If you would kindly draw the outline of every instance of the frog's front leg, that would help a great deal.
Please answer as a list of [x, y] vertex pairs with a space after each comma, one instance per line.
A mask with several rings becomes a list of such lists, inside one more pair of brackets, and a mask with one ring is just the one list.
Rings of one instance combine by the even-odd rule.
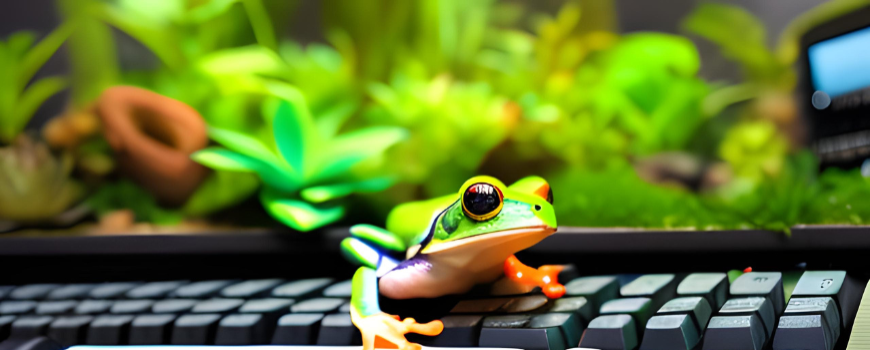
[[513, 254], [505, 260], [504, 267], [505, 275], [511, 280], [522, 284], [539, 286], [547, 297], [552, 299], [562, 297], [565, 293], [565, 287], [558, 282], [558, 276], [564, 266], [554, 265], [544, 265], [536, 269], [528, 266], [519, 261]]

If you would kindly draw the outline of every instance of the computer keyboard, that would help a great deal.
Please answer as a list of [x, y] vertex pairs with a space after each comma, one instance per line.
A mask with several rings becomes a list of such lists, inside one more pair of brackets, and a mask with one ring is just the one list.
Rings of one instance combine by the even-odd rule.
[[[493, 295], [492, 289], [478, 288], [467, 295], [445, 297], [432, 300], [382, 300], [385, 311], [422, 320], [441, 319], [446, 327], [440, 336], [408, 335], [413, 341], [432, 347], [471, 347], [562, 350], [571, 348], [661, 350], [820, 349], [845, 349], [867, 281], [840, 271], [808, 271], [786, 274], [797, 279], [791, 282], [780, 272], [746, 272], [732, 281], [725, 272], [596, 276], [576, 276], [577, 268], [570, 268], [562, 276], [567, 292], [563, 299], [549, 300], [537, 290], [517, 295]], [[360, 345], [360, 337], [349, 316], [350, 282], [327, 278], [286, 279], [274, 278], [243, 280], [120, 282], [73, 284], [45, 283], [0, 287], [0, 341], [0, 350], [23, 350], [24, 340], [43, 336], [62, 347], [92, 345], [130, 347], [136, 345], [184, 345], [219, 346], [262, 345], [338, 347]], [[97, 348], [78, 347], [74, 350], [92, 350]]]

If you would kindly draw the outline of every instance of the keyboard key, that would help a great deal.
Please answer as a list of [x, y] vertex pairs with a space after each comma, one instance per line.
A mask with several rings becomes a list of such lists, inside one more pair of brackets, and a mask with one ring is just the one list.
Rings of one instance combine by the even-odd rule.
[[13, 321], [10, 332], [10, 337], [27, 338], [43, 335], [45, 335], [48, 327], [54, 319], [52, 316], [22, 316]]
[[5, 340], [9, 336], [12, 324], [16, 317], [17, 316], [8, 315], [6, 316], [0, 316], [0, 341]]
[[666, 302], [674, 297], [676, 286], [675, 275], [671, 274], [651, 274], [641, 276], [620, 288], [620, 292], [621, 296], [626, 298], [637, 297], [645, 297], [650, 299], [652, 309], [656, 310]]
[[260, 314], [267, 325], [275, 325], [277, 319], [289, 311], [290, 306], [294, 303], [294, 299], [267, 298], [265, 299], [255, 299], [247, 301], [239, 308], [238, 312], [245, 314], [249, 313]]
[[337, 311], [340, 306], [345, 303], [345, 300], [333, 298], [316, 298], [303, 301], [290, 306], [290, 311], [293, 313], [331, 313]]
[[105, 283], [98, 285], [91, 290], [88, 297], [92, 299], [112, 299], [121, 297], [128, 291], [139, 285], [141, 283], [127, 282], [122, 282], [118, 283]]
[[716, 316], [711, 319], [703, 338], [703, 350], [733, 350], [738, 349], [761, 350], [767, 339], [767, 334], [761, 321], [758, 316], [754, 315], [732, 316]]
[[535, 329], [539, 329], [557, 327], [561, 332], [567, 346], [570, 347], [578, 345], [583, 331], [583, 325], [576, 314], [560, 313], [547, 313], [549, 314], [536, 315], [532, 318], [529, 327]]
[[88, 345], [121, 345], [127, 342], [131, 324], [134, 318], [134, 315], [99, 315], [91, 322], [87, 332], [86, 340]]
[[274, 328], [274, 323], [266, 321], [262, 314], [234, 314], [224, 317], [219, 323], [216, 334], [215, 345], [260, 345], [269, 344], [271, 340], [272, 329]]
[[756, 296], [764, 297], [770, 300], [776, 315], [781, 315], [785, 307], [784, 293], [782, 283], [782, 274], [779, 272], [749, 272], [738, 277], [730, 286], [730, 293], [733, 297]]
[[72, 300], [57, 300], [53, 301], [44, 301], [39, 303], [34, 312], [38, 314], [51, 315], [68, 314], [72, 312], [77, 306], [79, 302]]
[[843, 329], [847, 329], [851, 326], [861, 300], [862, 288], [858, 282], [846, 275], [846, 271], [805, 271], [795, 286], [792, 297], [809, 297], [813, 296], [824, 297], [831, 297], [837, 305]]
[[96, 285], [92, 284], [69, 284], [71, 285], [66, 285], [53, 290], [47, 295], [46, 299], [52, 300], [75, 299], [81, 299], [86, 298], [88, 294]]
[[329, 278], [317, 278], [315, 279], [308, 279], [288, 282], [279, 286], [272, 290], [271, 296], [281, 298], [300, 298], [309, 296], [322, 290], [333, 282], [333, 279]]
[[5, 301], [0, 303], [0, 314], [4, 315], [8, 315], [25, 314], [32, 312], [37, 306], [37, 302], [33, 301]]
[[170, 335], [176, 316], [169, 314], [152, 315], [141, 315], [134, 318], [131, 324], [129, 336], [129, 345], [146, 345], [167, 344], [170, 340]]
[[144, 284], [129, 290], [126, 294], [126, 298], [137, 299], [158, 299], [163, 298], [181, 286], [188, 283], [187, 281], [165, 281], [161, 282], [153, 282]]
[[278, 279], [262, 279], [260, 280], [250, 280], [234, 284], [224, 288], [220, 291], [221, 296], [228, 298], [249, 298], [265, 296], [275, 287], [284, 282], [284, 280]]
[[162, 313], [172, 313], [176, 314], [183, 313], [190, 311], [193, 307], [195, 305], [201, 301], [193, 299], [166, 299], [155, 302], [151, 309], [151, 312], [159, 314]]
[[202, 301], [194, 305], [191, 312], [196, 313], [228, 313], [235, 312], [246, 301], [243, 299], [211, 299]]
[[534, 311], [546, 305], [548, 301], [547, 297], [543, 295], [531, 295], [527, 296], [524, 296], [512, 298], [498, 310], [502, 312], [511, 314], [516, 313], [525, 313]]
[[203, 281], [191, 283], [180, 287], [171, 293], [174, 297], [183, 298], [204, 298], [211, 297], [218, 294], [222, 289], [238, 281], [232, 280], [211, 280], [209, 281]]
[[676, 293], [680, 296], [699, 296], [704, 297], [713, 309], [719, 309], [726, 302], [729, 286], [726, 273], [693, 273], [684, 278], [677, 288]]
[[459, 302], [452, 308], [450, 312], [456, 314], [473, 314], [492, 313], [498, 310], [510, 301], [510, 298], [494, 298], [490, 299], [483, 299], [463, 300]]
[[637, 333], [634, 319], [629, 315], [622, 314], [618, 315], [606, 315], [600, 316], [592, 320], [584, 333], [579, 346], [585, 348], [604, 349], [622, 349], [627, 350], [636, 349], [638, 342]]
[[15, 286], [4, 285], [0, 285], [0, 299], [2, 299], [8, 296], [9, 292], [10, 292], [15, 289]]
[[616, 299], [605, 302], [601, 307], [600, 312], [601, 315], [627, 314], [633, 317], [637, 325], [645, 325], [649, 319], [653, 314], [654, 311], [651, 307], [650, 299], [646, 298], [625, 298], [621, 299]]
[[319, 324], [325, 315], [321, 314], [312, 313], [310, 314], [288, 314], [281, 317], [278, 321], [271, 343], [277, 345], [305, 345], [315, 343], [317, 338]]
[[566, 296], [581, 296], [586, 298], [596, 313], [592, 316], [597, 316], [597, 312], [603, 303], [610, 300], [618, 297], [619, 289], [619, 283], [615, 276], [596, 276], [592, 277], [581, 277], [573, 280], [565, 285], [566, 291]]
[[445, 327], [441, 334], [433, 337], [416, 334], [408, 334], [409, 341], [422, 344], [427, 346], [442, 347], [477, 347], [479, 341], [483, 317], [478, 315], [450, 315], [440, 319]]
[[333, 314], [325, 316], [322, 320], [316, 343], [318, 345], [361, 345], [361, 336], [359, 332], [352, 322], [349, 314]]
[[176, 320], [171, 335], [171, 344], [180, 345], [208, 345], [213, 344], [216, 328], [218, 323], [222, 316], [218, 314], [188, 314], [180, 316]]
[[479, 341], [480, 347], [510, 347], [534, 350], [564, 349], [566, 344], [561, 331], [557, 326], [553, 327], [529, 328], [531, 321], [531, 315], [506, 315], [504, 316], [491, 316], [484, 319]]
[[776, 316], [769, 300], [763, 297], [748, 297], [750, 298], [729, 299], [720, 310], [718, 315], [724, 316], [747, 315], [754, 315], [758, 317], [762, 324], [768, 338], [771, 337], [775, 326]]
[[140, 299], [142, 300], [123, 300], [117, 301], [111, 306], [110, 312], [114, 314], [133, 314], [146, 313], [150, 311], [155, 302], [152, 300]]
[[114, 301], [104, 300], [85, 300], [80, 302], [74, 311], [77, 314], [96, 314], [105, 313], [109, 311], [114, 303]]
[[[826, 339], [830, 340], [829, 345], [832, 349], [840, 335], [840, 319], [835, 301], [830, 297], [800, 298], [792, 297], [787, 305], [783, 316], [794, 316], [817, 315], [821, 317], [820, 321], [822, 326], [826, 327]], [[789, 324], [791, 330], [787, 333], [792, 333], [798, 331], [802, 328], [797, 326], [797, 319], [792, 319]], [[802, 320], [814, 323], [811, 319], [804, 318]]]
[[712, 314], [712, 310], [706, 299], [699, 297], [684, 297], [673, 299], [660, 308], [657, 314], [662, 315], [688, 314], [698, 329], [702, 332], [706, 329], [706, 326]]
[[47, 332], [47, 336], [54, 340], [62, 346], [70, 346], [84, 343], [87, 327], [93, 319], [93, 316], [81, 315], [73, 316], [58, 317], [50, 324]]
[[352, 294], [352, 280], [346, 280], [341, 282], [336, 283], [326, 288], [323, 293], [324, 296], [329, 297], [350, 298]]
[[690, 350], [699, 342], [701, 334], [695, 323], [687, 313], [681, 315], [660, 315], [652, 317], [646, 325], [646, 329], [641, 343], [640, 350], [675, 350], [679, 349]]
[[587, 301], [585, 297], [565, 297], [554, 300], [551, 307], [548, 311], [551, 312], [570, 312], [576, 314], [580, 321], [587, 324], [593, 318], [593, 314], [597, 313]]
[[11, 338], [8, 340], [0, 342], [0, 350], [63, 350], [63, 347], [56, 342], [44, 336], [36, 336], [38, 337], [20, 338]]
[[62, 286], [56, 284], [32, 284], [18, 287], [11, 291], [8, 296], [9, 299], [24, 300], [38, 300], [43, 299], [53, 290]]
[[829, 332], [831, 328], [823, 323], [822, 315], [816, 315], [794, 316], [785, 315], [780, 318], [777, 328], [777, 331], [773, 341], [773, 350], [789, 350], [793, 349], [812, 350], [832, 350], [836, 341]]

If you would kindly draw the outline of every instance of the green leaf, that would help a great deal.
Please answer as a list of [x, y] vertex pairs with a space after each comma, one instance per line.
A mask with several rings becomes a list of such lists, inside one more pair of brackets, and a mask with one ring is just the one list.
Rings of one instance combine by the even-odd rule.
[[318, 157], [322, 164], [318, 169], [318, 178], [329, 178], [343, 173], [359, 162], [381, 153], [391, 146], [407, 138], [409, 134], [407, 130], [398, 127], [376, 126], [350, 132], [339, 136], [331, 141], [329, 148], [322, 156]]
[[344, 214], [344, 208], [340, 206], [317, 207], [305, 202], [286, 198], [281, 198], [277, 196], [268, 189], [261, 192], [261, 202], [269, 214], [284, 224], [290, 227], [303, 232], [312, 230], [334, 222], [340, 219]]
[[[37, 81], [30, 86], [24, 91], [15, 105], [11, 119], [11, 132], [15, 135], [23, 129], [30, 118], [42, 104], [45, 100], [64, 89], [67, 85], [66, 79], [59, 77], [48, 77]], [[5, 137], [10, 135], [2, 135]]]
[[26, 54], [22, 60], [20, 67], [19, 65], [17, 76], [19, 89], [24, 89], [34, 75], [44, 64], [59, 48], [75, 29], [75, 21], [67, 21], [53, 31], [43, 39]]
[[296, 191], [300, 184], [296, 176], [290, 174], [277, 167], [273, 164], [251, 157], [225, 149], [212, 147], [194, 153], [191, 158], [199, 163], [214, 169], [232, 171], [256, 172], [260, 177], [263, 182], [275, 188], [288, 193]]
[[33, 32], [27, 31], [18, 31], [9, 36], [7, 40], [7, 47], [9, 51], [10, 57], [17, 60], [22, 58], [34, 44], [36, 40], [36, 36]]
[[310, 147], [314, 145], [306, 141], [314, 136], [312, 132], [313, 128], [311, 116], [300, 95], [298, 99], [281, 101], [277, 109], [273, 122], [273, 132], [275, 141], [281, 155], [288, 164], [299, 173], [304, 174], [308, 171], [304, 167], [305, 158], [307, 150], [306, 147]]
[[154, 53], [165, 65], [171, 69], [177, 69], [181, 67], [185, 61], [185, 56], [181, 49], [177, 36], [169, 30], [163, 27], [158, 24], [149, 22], [147, 18], [135, 15], [135, 13], [127, 13], [107, 3], [97, 7], [95, 11], [98, 17], [102, 19], [107, 23], [117, 28], [138, 41]]
[[185, 204], [181, 211], [188, 215], [199, 216], [206, 215], [221, 209], [233, 206], [253, 194], [257, 189], [259, 182], [254, 174], [228, 171], [216, 171], [207, 178]]
[[288, 67], [275, 52], [265, 47], [258, 45], [252, 45], [248, 46], [221, 50], [203, 57], [198, 64], [199, 68], [208, 73], [214, 75], [249, 74], [256, 74], [276, 76], [280, 76], [287, 73]]
[[324, 139], [329, 139], [336, 135], [343, 124], [358, 108], [358, 104], [354, 101], [345, 101], [347, 102], [339, 103], [318, 116], [315, 122]]
[[201, 23], [214, 18], [228, 11], [231, 7], [240, 0], [211, 0], [188, 11], [184, 18], [185, 21], [196, 23]]
[[239, 153], [271, 164], [277, 167], [287, 168], [288, 171], [293, 171], [293, 169], [287, 167], [284, 163], [275, 153], [259, 140], [251, 136], [238, 132], [219, 128], [211, 127], [209, 130], [209, 135], [212, 139], [231, 150]]
[[375, 192], [383, 190], [389, 187], [393, 184], [394, 180], [390, 178], [376, 178], [359, 182], [349, 183], [344, 183], [310, 187], [302, 190], [300, 194], [302, 198], [309, 202], [320, 203], [346, 196], [356, 192]]

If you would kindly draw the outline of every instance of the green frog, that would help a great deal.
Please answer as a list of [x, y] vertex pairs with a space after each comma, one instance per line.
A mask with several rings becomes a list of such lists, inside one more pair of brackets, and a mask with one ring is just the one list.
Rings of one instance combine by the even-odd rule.
[[427, 335], [438, 335], [443, 329], [443, 324], [438, 320], [421, 324], [410, 318], [402, 319], [379, 310], [378, 294], [395, 299], [428, 298], [465, 293], [478, 284], [495, 282], [529, 290], [537, 286], [550, 298], [562, 297], [566, 289], [556, 280], [563, 266], [547, 265], [535, 269], [521, 263], [513, 254], [534, 245], [557, 230], [551, 187], [543, 178], [535, 176], [524, 178], [508, 186], [494, 177], [476, 176], [464, 182], [458, 193], [427, 201], [400, 205], [391, 212], [386, 230], [370, 225], [356, 225], [351, 228], [351, 236], [342, 241], [342, 252], [348, 260], [361, 266], [354, 275], [352, 281], [351, 316], [353, 323], [361, 331], [364, 350], [391, 345], [400, 349], [421, 349], [420, 345], [408, 341], [404, 335], [411, 332]]

